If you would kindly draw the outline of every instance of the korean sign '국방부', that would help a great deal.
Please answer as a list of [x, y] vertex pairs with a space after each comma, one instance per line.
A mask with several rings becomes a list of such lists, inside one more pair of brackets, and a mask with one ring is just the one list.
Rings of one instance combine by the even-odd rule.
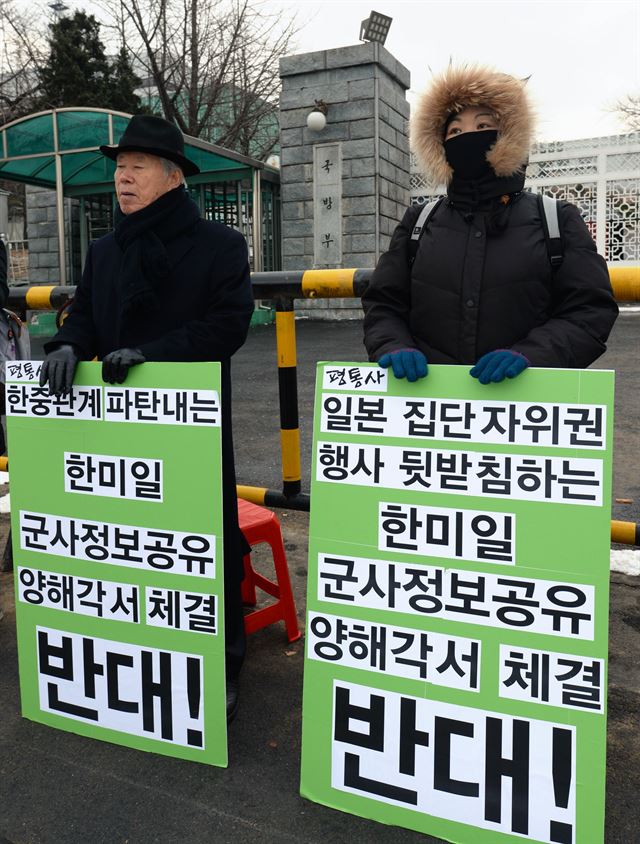
[[12, 530], [16, 579], [16, 603], [22, 708], [24, 716], [57, 728], [129, 746], [215, 765], [227, 765], [224, 654], [219, 364], [146, 364], [131, 371], [126, 386], [106, 386], [100, 379], [100, 364], [81, 363], [70, 396], [55, 398], [38, 385], [40, 362], [7, 363], [6, 391], [11, 459]]
[[313, 226], [314, 232], [314, 267], [340, 267], [342, 258], [342, 146], [340, 142], [314, 145], [313, 178], [314, 216]]
[[302, 794], [312, 800], [369, 818], [406, 827], [462, 844], [495, 844], [522, 839], [549, 844], [594, 844], [603, 841], [613, 372], [528, 369], [518, 380], [484, 386], [468, 376], [468, 367], [430, 367], [428, 378], [410, 384], [373, 365], [326, 363], [318, 366], [312, 475], [307, 641], [303, 718]]

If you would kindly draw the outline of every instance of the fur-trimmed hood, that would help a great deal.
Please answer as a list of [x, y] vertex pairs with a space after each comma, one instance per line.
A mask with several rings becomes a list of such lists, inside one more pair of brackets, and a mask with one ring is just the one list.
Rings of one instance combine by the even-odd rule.
[[420, 98], [412, 114], [410, 125], [410, 143], [421, 167], [433, 184], [449, 183], [454, 172], [446, 160], [443, 142], [447, 118], [468, 106], [487, 105], [500, 121], [498, 139], [487, 155], [487, 159], [497, 177], [510, 176], [523, 171], [528, 159], [534, 131], [534, 114], [526, 92], [526, 82], [484, 66], [474, 65], [450, 66], [442, 74], [434, 78], [429, 88]]

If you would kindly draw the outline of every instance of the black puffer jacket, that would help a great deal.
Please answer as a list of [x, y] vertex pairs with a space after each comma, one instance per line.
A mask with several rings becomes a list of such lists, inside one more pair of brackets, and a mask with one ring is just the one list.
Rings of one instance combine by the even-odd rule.
[[511, 348], [524, 354], [533, 366], [585, 368], [605, 351], [605, 343], [618, 313], [606, 267], [577, 208], [569, 203], [560, 203], [559, 216], [565, 258], [558, 270], [551, 269], [538, 202], [530, 193], [523, 193], [513, 198], [505, 229], [487, 236], [487, 224], [491, 210], [463, 212], [445, 199], [436, 210], [423, 233], [413, 268], [409, 268], [408, 242], [421, 208], [410, 207], [393, 235], [388, 252], [382, 255], [363, 299], [365, 343], [371, 360], [377, 360], [382, 354], [404, 347], [420, 348], [432, 364], [474, 364], [484, 353], [500, 348]]

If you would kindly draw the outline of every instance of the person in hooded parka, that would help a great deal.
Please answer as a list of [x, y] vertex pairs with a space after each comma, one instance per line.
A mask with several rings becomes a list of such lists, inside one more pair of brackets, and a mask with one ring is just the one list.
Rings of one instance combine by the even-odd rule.
[[411, 206], [392, 236], [388, 251], [382, 255], [363, 298], [364, 340], [370, 359], [412, 381], [428, 374], [428, 364], [475, 364], [469, 373], [484, 384], [514, 377], [529, 366], [586, 368], [605, 351], [605, 343], [618, 313], [606, 267], [576, 206], [564, 201], [557, 204], [563, 256], [560, 266], [552, 267], [541, 211], [536, 196], [524, 190], [525, 170], [533, 137], [533, 116], [524, 81], [480, 66], [449, 67], [422, 96], [412, 117], [410, 131], [411, 147], [432, 184], [447, 184], [447, 196], [436, 206], [419, 240], [413, 263], [409, 242], [422, 208]]

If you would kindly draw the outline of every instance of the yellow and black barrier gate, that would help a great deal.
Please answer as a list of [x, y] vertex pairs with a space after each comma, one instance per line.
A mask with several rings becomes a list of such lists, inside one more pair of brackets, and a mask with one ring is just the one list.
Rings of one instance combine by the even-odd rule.
[[238, 486], [238, 495], [257, 504], [309, 511], [310, 496], [301, 490], [300, 442], [297, 385], [297, 355], [295, 331], [295, 299], [332, 298], [360, 298], [368, 283], [373, 270], [339, 269], [262, 273], [255, 273], [251, 276], [254, 298], [264, 300], [271, 300], [275, 303], [279, 394], [281, 448], [283, 487], [282, 492], [253, 486]]
[[[238, 485], [238, 495], [244, 499], [269, 506], [308, 511], [310, 507], [310, 495], [301, 490], [301, 471], [297, 381], [297, 362], [294, 303], [296, 299], [335, 298], [360, 298], [366, 288], [373, 273], [373, 269], [338, 269], [330, 270], [285, 271], [252, 273], [251, 280], [255, 299], [271, 301], [275, 304], [281, 441], [281, 453], [283, 486], [281, 491], [261, 487]], [[25, 317], [27, 310], [57, 310], [61, 314], [76, 292], [73, 286], [36, 286], [10, 288], [8, 307]], [[618, 301], [640, 301], [640, 266], [609, 266], [609, 272], [614, 294]], [[640, 546], [640, 525], [632, 522], [612, 521], [611, 541]]]

